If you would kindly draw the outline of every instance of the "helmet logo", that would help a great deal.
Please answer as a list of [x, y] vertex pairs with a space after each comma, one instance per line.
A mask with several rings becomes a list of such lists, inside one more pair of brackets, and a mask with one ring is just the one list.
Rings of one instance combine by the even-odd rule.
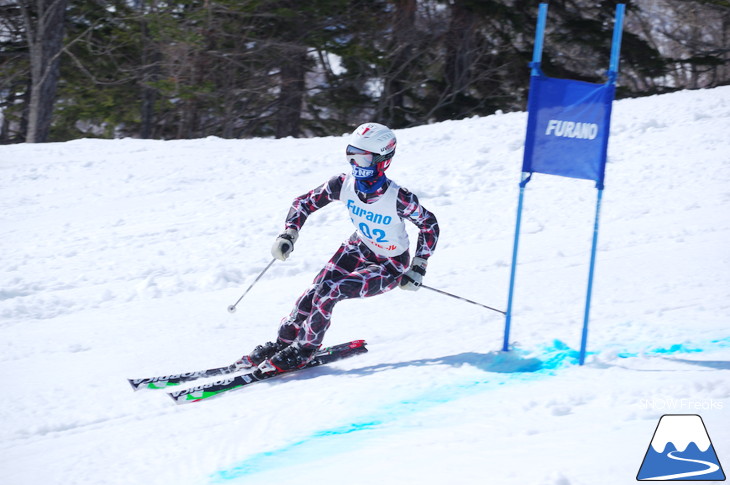
[[380, 149], [381, 153], [386, 153], [393, 149], [395, 147], [396, 143], [396, 139], [394, 138], [392, 138], [388, 144], [384, 147]]

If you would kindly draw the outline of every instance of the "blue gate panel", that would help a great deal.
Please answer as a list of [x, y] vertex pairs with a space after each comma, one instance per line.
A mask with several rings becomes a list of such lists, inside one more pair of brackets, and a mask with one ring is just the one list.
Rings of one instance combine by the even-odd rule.
[[528, 123], [522, 172], [534, 172], [596, 181], [602, 187], [605, 169], [607, 142], [609, 137], [611, 108], [614, 96], [615, 84], [597, 84], [580, 81], [552, 78], [544, 76], [532, 76], [530, 86]]

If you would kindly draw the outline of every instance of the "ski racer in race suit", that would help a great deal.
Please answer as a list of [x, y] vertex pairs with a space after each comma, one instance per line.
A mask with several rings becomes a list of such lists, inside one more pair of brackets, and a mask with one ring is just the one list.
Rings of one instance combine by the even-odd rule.
[[[299, 232], [310, 214], [336, 200], [345, 203], [356, 230], [340, 247], [316, 277], [311, 285], [298, 299], [291, 313], [281, 321], [276, 341], [257, 346], [252, 353], [237, 362], [243, 367], [257, 366], [263, 371], [287, 371], [302, 367], [312, 360], [330, 325], [331, 314], [336, 303], [344, 299], [369, 297], [381, 294], [397, 287], [407, 290], [417, 290], [426, 272], [427, 261], [436, 247], [439, 231], [436, 217], [422, 206], [415, 195], [387, 178], [384, 173], [391, 163], [396, 147], [396, 135], [386, 126], [376, 123], [365, 123], [357, 128], [350, 137], [345, 154], [353, 172], [335, 176], [320, 186], [294, 200], [285, 222], [285, 231], [278, 236], [272, 248], [272, 256], [284, 262], [293, 250]], [[406, 219], [415, 224], [420, 231], [413, 260], [409, 261], [409, 242], [404, 223]]]

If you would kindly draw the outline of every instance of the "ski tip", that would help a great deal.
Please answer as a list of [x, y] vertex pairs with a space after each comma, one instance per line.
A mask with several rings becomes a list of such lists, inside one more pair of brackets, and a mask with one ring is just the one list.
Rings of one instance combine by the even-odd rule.
[[178, 405], [189, 402], [191, 401], [187, 400], [185, 395], [178, 392], [172, 392], [166, 394]]
[[135, 380], [131, 379], [127, 379], [128, 382], [134, 391], [138, 391], [140, 388], [135, 384]]
[[352, 349], [363, 347], [367, 344], [365, 340], [356, 340], [351, 342], [350, 341], [349, 347]]

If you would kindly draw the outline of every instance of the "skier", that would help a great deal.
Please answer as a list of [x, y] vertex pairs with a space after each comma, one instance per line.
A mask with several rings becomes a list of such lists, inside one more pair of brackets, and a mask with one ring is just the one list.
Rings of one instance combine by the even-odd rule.
[[[312, 285], [299, 297], [291, 313], [281, 321], [276, 340], [256, 347], [250, 354], [242, 357], [237, 363], [240, 367], [257, 367], [264, 372], [278, 371], [285, 372], [303, 367], [313, 359], [329, 326], [334, 305], [342, 299], [370, 297], [384, 293], [398, 286], [405, 290], [417, 290], [426, 272], [427, 261], [435, 249], [439, 233], [436, 217], [420, 205], [416, 196], [387, 178], [384, 173], [391, 163], [396, 147], [396, 137], [392, 130], [379, 123], [364, 123], [351, 134], [345, 155], [352, 171], [349, 175], [344, 173], [333, 177], [327, 182], [294, 200], [286, 219], [284, 232], [277, 237], [272, 248], [272, 256], [284, 262], [292, 252], [300, 231], [308, 216], [336, 199], [345, 204], [356, 230], [340, 247], [314, 280]], [[407, 219], [420, 228], [415, 255], [409, 267], [409, 241], [403, 219]]]

